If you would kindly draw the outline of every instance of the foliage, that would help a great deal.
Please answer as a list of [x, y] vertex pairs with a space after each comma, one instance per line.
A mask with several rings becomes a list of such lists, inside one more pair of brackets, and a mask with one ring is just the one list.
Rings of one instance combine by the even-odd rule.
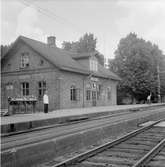
[[89, 34], [87, 33], [85, 34], [83, 34], [85, 35], [78, 40], [80, 41], [72, 42], [68, 42], [64, 41], [62, 45], [63, 49], [77, 52], [78, 53], [92, 52], [95, 51], [96, 47], [96, 43], [97, 39], [95, 38], [93, 34], [89, 33]]
[[160, 82], [161, 90], [160, 91], [162, 95], [165, 95], [165, 55], [163, 55], [163, 61], [161, 61], [160, 68]]
[[1, 45], [1, 58], [5, 55], [12, 46], [13, 44], [12, 43], [9, 45]]
[[151, 92], [153, 96], [157, 97], [157, 65], [161, 62], [163, 57], [161, 52], [157, 46], [151, 43], [137, 37], [137, 35], [133, 33], [130, 33], [129, 35], [124, 38], [120, 40], [117, 50], [115, 52], [115, 59], [110, 61], [110, 69], [117, 73], [122, 79], [122, 80], [119, 85], [119, 91], [123, 91], [128, 94], [133, 98], [134, 98], [138, 101], [145, 100], [146, 98], [150, 93]]
[[87, 53], [96, 52], [97, 54], [98, 62], [99, 60], [100, 64], [104, 65], [104, 56], [97, 51], [96, 48], [97, 39], [95, 38], [93, 34], [89, 33], [89, 34], [87, 33], [82, 36], [84, 37], [81, 37], [78, 41], [74, 42], [70, 42], [64, 41], [62, 44], [62, 48], [68, 51], [70, 51], [78, 53]]

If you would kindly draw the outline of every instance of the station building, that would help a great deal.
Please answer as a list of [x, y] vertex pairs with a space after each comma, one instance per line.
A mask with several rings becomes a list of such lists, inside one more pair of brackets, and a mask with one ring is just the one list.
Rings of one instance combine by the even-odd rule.
[[37, 111], [43, 111], [43, 102], [42, 98], [45, 90], [48, 89], [49, 103], [49, 110], [62, 109], [67, 108], [86, 107], [95, 106], [116, 105], [116, 88], [117, 84], [120, 79], [119, 77], [98, 63], [97, 53], [93, 52], [94, 53], [78, 54], [69, 52], [57, 47], [56, 44], [56, 39], [53, 35], [47, 38], [47, 43], [40, 42], [23, 36], [17, 38], [12, 47], [2, 59], [1, 62], [1, 108], [8, 108], [8, 97], [24, 97], [33, 96], [37, 97], [37, 106], [36, 104]]

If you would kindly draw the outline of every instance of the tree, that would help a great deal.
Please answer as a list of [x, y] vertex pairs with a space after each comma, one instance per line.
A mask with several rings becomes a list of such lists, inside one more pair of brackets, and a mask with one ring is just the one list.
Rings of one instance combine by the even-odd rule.
[[160, 76], [160, 94], [163, 96], [165, 96], [165, 55], [163, 55], [163, 61], [161, 61], [161, 63], [159, 67], [160, 69], [160, 74], [159, 72]]
[[78, 46], [78, 53], [90, 52], [94, 52], [96, 49], [96, 44], [97, 40], [94, 36], [94, 35], [90, 33], [88, 35], [87, 32], [84, 36], [79, 39]]
[[68, 42], [64, 41], [62, 44], [62, 48], [66, 50], [74, 51], [78, 53], [83, 53], [88, 52], [86, 53], [92, 52], [96, 50], [96, 43], [97, 39], [95, 38], [93, 34], [89, 33], [89, 34], [87, 33], [85, 34], [83, 34], [85, 35], [78, 40], [80, 41], [72, 42]]
[[62, 47], [64, 50], [68, 50], [67, 51], [72, 49], [72, 43], [65, 41], [62, 43]]
[[11, 47], [12, 47], [13, 43], [12, 43], [8, 45], [1, 45], [1, 58], [6, 54]]
[[146, 42], [145, 40], [138, 38], [136, 34], [132, 33], [131, 33], [124, 38], [120, 40], [117, 50], [115, 52], [115, 59], [110, 61], [110, 69], [118, 74], [122, 79], [123, 80], [119, 83], [118, 90], [125, 93], [125, 95], [128, 94], [132, 97], [132, 101], [134, 98], [137, 101], [145, 100], [146, 98], [150, 93], [151, 92], [153, 96], [157, 97], [157, 65], [161, 62], [162, 58], [162, 53], [156, 45], [154, 45], [150, 42]]
[[87, 33], [82, 36], [84, 37], [81, 37], [78, 41], [74, 42], [70, 42], [64, 41], [62, 44], [62, 48], [68, 51], [70, 51], [78, 53], [89, 53], [94, 52], [98, 53], [96, 55], [100, 64], [104, 65], [104, 56], [96, 50], [96, 46], [97, 40], [92, 33]]

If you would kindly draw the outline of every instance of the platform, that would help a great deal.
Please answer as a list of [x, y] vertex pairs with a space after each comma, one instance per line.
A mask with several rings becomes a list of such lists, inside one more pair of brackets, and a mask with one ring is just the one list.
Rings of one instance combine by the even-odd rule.
[[[56, 160], [63, 157], [64, 155], [76, 153], [80, 151], [83, 151], [89, 148], [92, 148], [100, 143], [108, 141], [137, 129], [141, 124], [149, 121], [153, 121], [165, 118], [165, 104], [154, 104], [148, 105], [143, 105], [115, 106], [100, 107], [77, 109], [58, 110], [48, 114], [40, 113], [24, 115], [14, 115], [10, 117], [2, 117], [3, 121], [9, 119], [8, 124], [4, 124], [0, 127], [4, 130], [9, 130], [10, 125], [14, 125], [17, 130], [29, 128], [30, 123], [31, 121], [32, 128], [39, 127], [52, 124], [56, 124], [58, 121], [65, 122], [69, 119], [84, 117], [92, 118], [92, 121], [81, 122], [80, 124], [76, 123], [74, 125], [60, 126], [56, 128], [52, 128], [37, 132], [31, 133], [25, 133], [14, 136], [10, 136], [9, 138], [2, 137], [1, 145], [2, 153], [1, 159], [5, 166], [11, 166], [15, 163], [17, 167], [39, 166], [47, 161]], [[11, 124], [11, 120], [15, 120], [15, 123]], [[100, 119], [100, 117], [105, 116], [105, 119]], [[116, 113], [119, 116], [111, 116]], [[24, 118], [26, 122], [22, 122]], [[96, 117], [96, 119], [92, 117]]]
[[81, 117], [81, 118], [90, 117], [95, 117], [103, 115], [112, 114], [126, 110], [135, 110], [144, 109], [150, 107], [165, 106], [165, 103], [158, 103], [156, 104], [145, 104], [127, 105], [123, 105], [105, 106], [95, 107], [85, 108], [65, 109], [61, 110], [57, 110], [47, 113], [40, 112], [31, 114], [19, 114], [3, 117], [1, 117], [1, 133], [6, 133], [11, 131], [11, 125], [13, 129], [13, 125], [14, 127], [14, 131], [19, 131], [31, 128], [46, 126], [54, 124], [64, 123], [66, 121], [77, 118], [77, 119]]

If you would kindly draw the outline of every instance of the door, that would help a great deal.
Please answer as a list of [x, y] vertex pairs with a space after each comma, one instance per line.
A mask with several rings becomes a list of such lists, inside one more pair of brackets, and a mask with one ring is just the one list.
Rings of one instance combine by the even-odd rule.
[[92, 91], [92, 106], [96, 106], [96, 91]]

